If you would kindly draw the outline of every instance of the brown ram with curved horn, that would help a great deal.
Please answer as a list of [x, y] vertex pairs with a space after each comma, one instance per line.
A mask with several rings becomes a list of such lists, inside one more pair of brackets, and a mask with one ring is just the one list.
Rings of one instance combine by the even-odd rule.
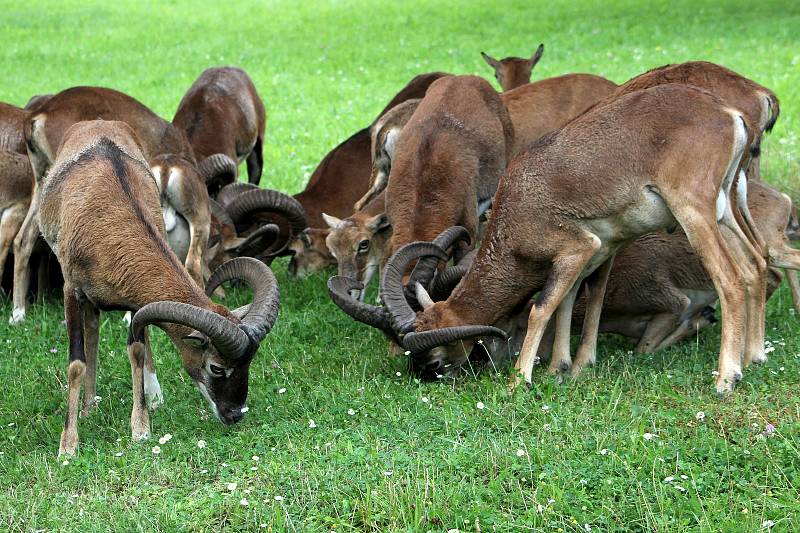
[[58, 453], [75, 454], [78, 444], [77, 421], [81, 383], [84, 387], [84, 413], [94, 406], [100, 309], [134, 311], [127, 345], [133, 380], [132, 436], [135, 441], [149, 437], [150, 427], [146, 403], [159, 385], [153, 372], [146, 325], [155, 324], [164, 329], [180, 353], [184, 367], [221, 422], [232, 425], [244, 416], [248, 387], [249, 366], [262, 339], [269, 333], [277, 317], [279, 298], [276, 280], [268, 267], [256, 259], [238, 258], [222, 265], [212, 274], [207, 288], [210, 293], [225, 280], [242, 280], [253, 288], [254, 300], [248, 307], [232, 311], [211, 301], [202, 288], [194, 281], [168, 246], [157, 186], [132, 129], [126, 123], [109, 121], [80, 122], [68, 129], [53, 164], [39, 190], [39, 218], [43, 236], [54, 249], [64, 271], [65, 310], [70, 344], [68, 377], [69, 385], [67, 415]]
[[224, 186], [235, 181], [238, 175], [238, 165], [243, 161], [247, 162], [248, 179], [251, 184], [259, 185], [263, 167], [263, 146], [266, 124], [266, 109], [251, 79], [244, 70], [234, 67], [207, 68], [192, 85], [181, 100], [171, 124], [184, 131], [198, 161], [198, 169], [208, 188], [208, 192], [213, 196]]

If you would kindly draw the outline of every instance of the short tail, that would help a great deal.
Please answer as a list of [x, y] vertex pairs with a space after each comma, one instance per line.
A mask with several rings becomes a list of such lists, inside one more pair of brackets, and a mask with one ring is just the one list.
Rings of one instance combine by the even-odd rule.
[[768, 118], [764, 128], [764, 132], [770, 133], [778, 119], [780, 114], [780, 107], [779, 100], [775, 94], [769, 91], [765, 96], [767, 103]]

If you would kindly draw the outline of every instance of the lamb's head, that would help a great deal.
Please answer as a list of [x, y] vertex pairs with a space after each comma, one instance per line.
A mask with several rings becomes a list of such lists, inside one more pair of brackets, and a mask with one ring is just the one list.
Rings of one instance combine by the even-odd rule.
[[247, 410], [246, 401], [248, 392], [249, 368], [261, 342], [271, 330], [277, 318], [279, 307], [278, 285], [270, 269], [260, 261], [250, 258], [237, 258], [224, 264], [213, 273], [205, 290], [209, 295], [222, 283], [229, 280], [242, 280], [252, 288], [254, 294], [252, 304], [231, 311], [210, 301], [205, 308], [184, 303], [165, 301], [151, 303], [141, 308], [133, 317], [130, 328], [133, 342], [142, 339], [147, 326], [153, 324], [163, 328], [179, 349], [184, 367], [204, 398], [208, 401], [216, 417], [224, 424], [229, 425], [241, 420]]
[[326, 245], [326, 239], [330, 230], [326, 228], [307, 228], [294, 237], [287, 247], [292, 255], [288, 268], [289, 275], [293, 277], [302, 278], [336, 264]]
[[537, 64], [541, 57], [543, 52], [543, 44], [540, 44], [533, 56], [529, 58], [507, 57], [500, 60], [495, 59], [484, 52], [480, 52], [483, 58], [495, 71], [495, 77], [504, 91], [507, 91], [526, 84], [530, 82], [531, 74], [533, 67]]
[[[336, 260], [338, 265], [338, 275], [351, 278], [366, 286], [383, 261], [387, 241], [391, 231], [391, 226], [385, 213], [373, 216], [357, 213], [344, 220], [325, 214], [322, 215], [330, 229], [326, 242], [327, 248]], [[363, 291], [354, 290], [353, 296], [363, 301], [364, 295]]]

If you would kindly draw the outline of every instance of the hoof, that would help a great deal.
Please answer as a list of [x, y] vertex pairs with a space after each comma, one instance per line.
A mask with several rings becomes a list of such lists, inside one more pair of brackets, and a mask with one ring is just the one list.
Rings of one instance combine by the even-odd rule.
[[72, 457], [76, 455], [78, 447], [78, 441], [77, 436], [73, 437], [68, 437], [62, 434], [59, 448], [58, 457], [67, 456]]
[[137, 430], [132, 430], [132, 440], [135, 442], [139, 442], [147, 440], [150, 438], [150, 433], [149, 429], [141, 429]]
[[742, 376], [741, 371], [735, 371], [726, 376], [720, 375], [716, 383], [716, 391], [719, 396], [725, 396], [732, 392], [737, 382], [741, 380]]
[[9, 325], [17, 325], [25, 321], [26, 317], [26, 311], [23, 309], [14, 307], [12, 314], [9, 320]]
[[752, 363], [761, 364], [766, 363], [768, 359], [768, 357], [765, 352], [762, 350], [750, 357], [750, 362]]

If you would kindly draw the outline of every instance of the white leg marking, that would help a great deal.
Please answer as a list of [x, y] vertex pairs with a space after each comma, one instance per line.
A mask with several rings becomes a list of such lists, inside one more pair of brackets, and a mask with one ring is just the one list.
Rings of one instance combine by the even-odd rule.
[[154, 410], [163, 405], [164, 401], [162, 391], [155, 372], [150, 372], [145, 366], [144, 371], [144, 390], [147, 403], [149, 409]]

